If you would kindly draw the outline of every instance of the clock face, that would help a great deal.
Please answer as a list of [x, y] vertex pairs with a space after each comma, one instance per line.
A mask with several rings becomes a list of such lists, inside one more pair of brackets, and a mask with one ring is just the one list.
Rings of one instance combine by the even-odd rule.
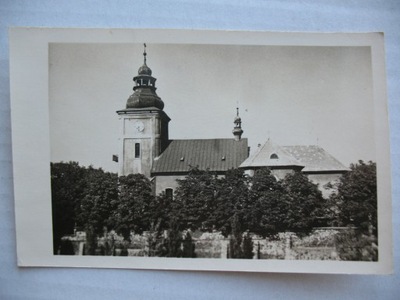
[[137, 121], [134, 123], [134, 127], [137, 131], [141, 132], [143, 131], [145, 127], [143, 122], [139, 121]]

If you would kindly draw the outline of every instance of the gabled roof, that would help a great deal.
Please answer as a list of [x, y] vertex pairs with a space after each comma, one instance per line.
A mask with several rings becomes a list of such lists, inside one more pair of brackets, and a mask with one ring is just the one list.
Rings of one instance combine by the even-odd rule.
[[233, 139], [189, 139], [185, 140], [171, 140], [169, 145], [165, 151], [158, 157], [154, 161], [152, 171], [152, 175], [172, 173], [184, 173], [189, 171], [191, 166], [204, 170], [208, 170], [216, 172], [223, 172], [232, 168], [236, 168], [248, 157], [248, 143], [247, 139], [243, 139], [236, 141]]
[[301, 172], [344, 172], [350, 170], [322, 148], [316, 145], [304, 146], [281, 146], [274, 144], [269, 138], [265, 144], [257, 148], [255, 152], [244, 161], [240, 166], [240, 168], [256, 168], [263, 167], [280, 168], [295, 167], [302, 168]]
[[284, 148], [274, 144], [269, 138], [265, 144], [257, 148], [255, 152], [246, 159], [240, 166], [240, 168], [246, 168], [269, 167], [296, 167], [301, 168], [305, 166], [290, 154], [291, 153], [286, 152]]
[[341, 163], [326, 151], [322, 148], [316, 145], [311, 145], [309, 146], [282, 146], [282, 150], [283, 149], [293, 157], [299, 161], [305, 166], [302, 172], [323, 172], [328, 171], [332, 172], [335, 171], [344, 172], [350, 170]]

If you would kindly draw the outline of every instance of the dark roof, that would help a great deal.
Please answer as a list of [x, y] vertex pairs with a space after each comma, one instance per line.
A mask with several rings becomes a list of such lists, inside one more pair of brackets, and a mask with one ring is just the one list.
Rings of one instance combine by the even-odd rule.
[[243, 139], [236, 141], [233, 139], [203, 139], [171, 140], [169, 145], [165, 151], [158, 157], [154, 161], [152, 170], [152, 174], [181, 173], [185, 173], [189, 171], [191, 166], [204, 170], [208, 170], [216, 172], [223, 172], [232, 168], [236, 168], [248, 157], [248, 143], [247, 139]]
[[316, 145], [311, 145], [307, 146], [281, 146], [285, 151], [291, 155], [300, 162], [306, 166], [302, 170], [302, 172], [309, 172], [338, 171], [342, 172], [350, 170], [347, 168], [335, 158], [322, 148]]

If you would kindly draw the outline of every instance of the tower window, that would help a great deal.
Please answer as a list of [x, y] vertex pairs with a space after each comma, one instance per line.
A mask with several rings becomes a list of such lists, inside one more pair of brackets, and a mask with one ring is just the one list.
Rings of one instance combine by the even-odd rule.
[[140, 143], [135, 143], [135, 158], [139, 158], [140, 156]]
[[270, 159], [279, 159], [278, 155], [274, 153], [272, 155], [271, 153]]
[[165, 188], [166, 198], [169, 200], [173, 200], [173, 189], [171, 188], [167, 188], [166, 190]]

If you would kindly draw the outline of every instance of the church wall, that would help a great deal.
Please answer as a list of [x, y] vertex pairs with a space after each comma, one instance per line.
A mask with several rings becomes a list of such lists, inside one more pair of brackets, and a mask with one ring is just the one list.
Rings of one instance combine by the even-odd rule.
[[318, 184], [319, 188], [320, 189], [322, 193], [324, 198], [329, 198], [330, 194], [336, 190], [337, 189], [328, 189], [324, 187], [325, 185], [329, 183], [333, 184], [337, 182], [342, 175], [343, 174], [338, 173], [334, 173], [332, 174], [306, 174], [310, 181], [314, 183], [314, 184]]
[[292, 173], [293, 173], [293, 169], [272, 169], [271, 171], [272, 175], [274, 175], [277, 179], [281, 180], [284, 179], [287, 174]]
[[[337, 190], [335, 188], [331, 189], [325, 188], [325, 185], [329, 183], [333, 184], [337, 183], [342, 175], [341, 173], [310, 174], [304, 173], [308, 178], [309, 180], [315, 184], [318, 184], [319, 189], [322, 193], [324, 198], [329, 198], [332, 192], [334, 192]], [[274, 169], [270, 172], [279, 180], [284, 179], [286, 175], [294, 171], [291, 169]], [[244, 172], [249, 176], [254, 176], [255, 169], [248, 169]]]
[[[271, 174], [275, 176], [278, 180], [282, 180], [288, 174], [294, 171], [292, 170], [294, 169], [272, 169], [271, 172]], [[255, 170], [253, 169], [247, 169], [243, 172], [247, 175], [252, 177], [254, 176]]]
[[168, 176], [164, 175], [166, 176], [156, 176], [155, 183], [155, 189], [156, 195], [157, 195], [163, 191], [168, 188], [172, 188], [175, 192], [175, 190], [178, 185], [177, 179], [185, 179], [186, 177], [186, 175], [172, 175]]
[[[120, 145], [121, 145], [119, 157], [121, 158], [119, 161], [120, 166], [119, 175], [126, 175], [134, 173], [141, 173], [148, 177], [149, 177], [153, 159], [160, 154], [163, 147], [166, 147], [166, 141], [168, 138], [168, 117], [158, 112], [146, 111], [129, 111], [129, 113], [123, 114], [120, 115], [122, 136], [120, 138]], [[140, 157], [135, 157], [135, 145], [137, 142], [140, 146]]]
[[[124, 139], [124, 155], [123, 174], [125, 175], [135, 173], [141, 173], [149, 177], [150, 175], [150, 170], [151, 166], [152, 156], [150, 145], [151, 141], [150, 139]], [[135, 143], [139, 143], [141, 147], [140, 154], [140, 158], [135, 158]]]

